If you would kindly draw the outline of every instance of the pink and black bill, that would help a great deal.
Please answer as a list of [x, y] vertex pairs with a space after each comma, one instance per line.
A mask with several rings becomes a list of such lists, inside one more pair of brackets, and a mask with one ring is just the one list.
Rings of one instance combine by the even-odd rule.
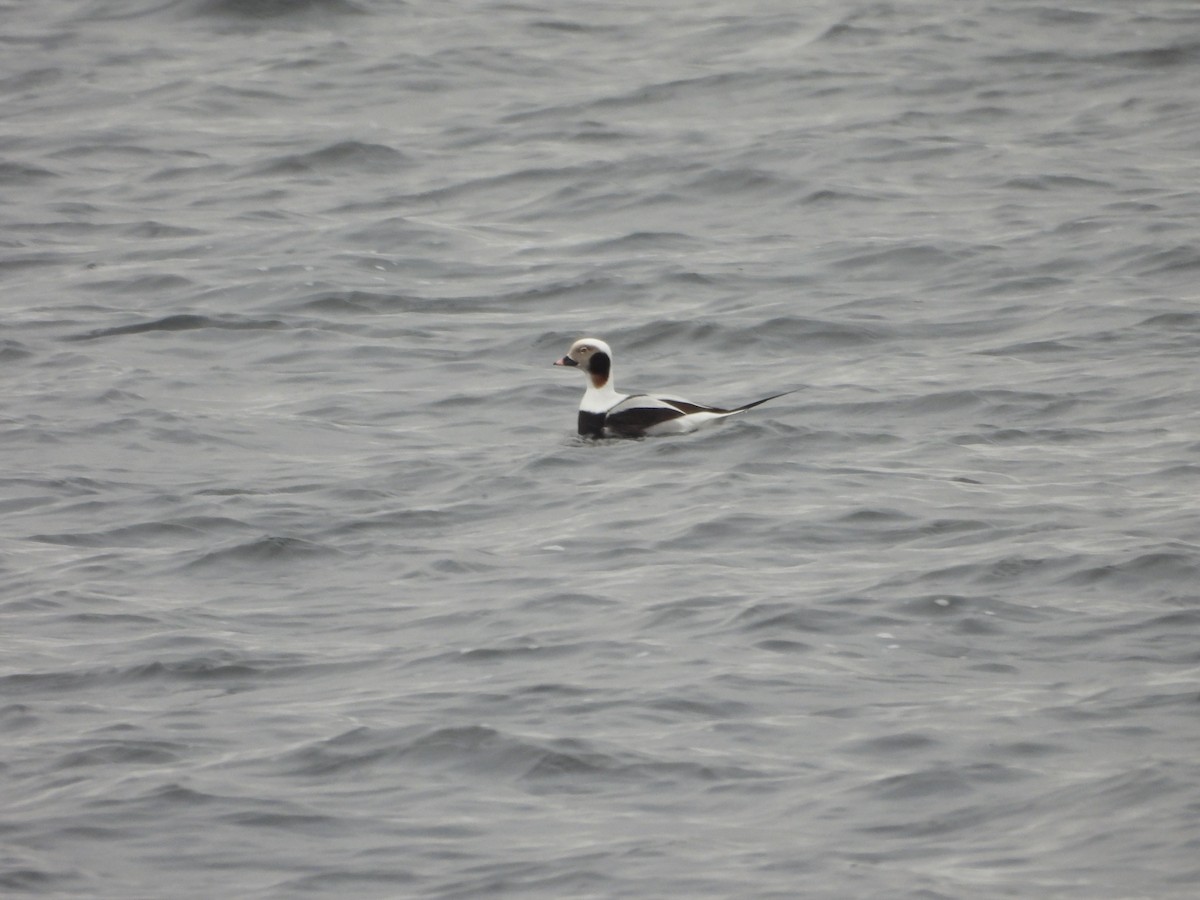
[[[611, 372], [611, 359], [608, 354], [599, 349], [587, 356], [586, 364], [583, 368], [592, 377], [593, 383], [603, 384], [609, 379]], [[568, 354], [554, 362], [555, 366], [580, 367], [580, 363], [572, 359]]]

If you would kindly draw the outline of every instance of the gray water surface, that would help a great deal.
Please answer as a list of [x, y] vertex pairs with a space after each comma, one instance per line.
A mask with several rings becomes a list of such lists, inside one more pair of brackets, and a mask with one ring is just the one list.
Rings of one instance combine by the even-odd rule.
[[[1200, 382], [1200, 106], [1200, 11], [1193, 3], [882, 2], [402, 3], [385, 0], [59, 0], [0, 4], [0, 749], [0, 893], [61, 898], [1156, 898], [1193, 898], [1200, 878]], [[711, 430], [672, 439], [585, 442], [572, 433], [583, 379], [549, 364], [584, 334], [614, 345], [617, 385], [728, 405], [799, 389]]]

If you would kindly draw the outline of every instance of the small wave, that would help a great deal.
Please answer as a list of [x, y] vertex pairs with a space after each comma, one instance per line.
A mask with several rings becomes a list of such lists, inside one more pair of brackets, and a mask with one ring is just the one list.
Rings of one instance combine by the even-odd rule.
[[831, 261], [834, 266], [844, 269], [862, 270], [893, 269], [900, 267], [911, 267], [925, 269], [951, 265], [975, 254], [970, 248], [951, 248], [929, 244], [906, 244], [858, 252]]
[[690, 525], [674, 536], [660, 542], [657, 547], [663, 551], [683, 551], [696, 546], [724, 545], [728, 547], [739, 546], [745, 543], [752, 545], [757, 544], [764, 533], [768, 533], [775, 519], [768, 515], [739, 514], [723, 516], [719, 518]]
[[902, 731], [871, 738], [854, 740], [838, 749], [842, 752], [866, 755], [880, 755], [885, 757], [927, 750], [940, 746], [944, 742], [929, 734], [909, 731]]
[[100, 531], [32, 535], [29, 539], [42, 543], [76, 547], [147, 547], [176, 544], [181, 540], [193, 540], [219, 531], [242, 530], [250, 527], [239, 520], [221, 517], [198, 517], [191, 519], [134, 523]]
[[196, 529], [175, 526], [165, 523], [145, 523], [140, 525], [125, 526], [101, 532], [84, 532], [31, 535], [30, 540], [43, 543], [75, 547], [115, 547], [124, 546], [141, 547], [160, 540], [173, 540], [182, 536], [193, 537], [198, 533]]
[[1184, 798], [1194, 797], [1194, 765], [1189, 762], [1186, 766], [1169, 760], [1158, 761], [1152, 753], [1147, 755], [1151, 761], [1142, 764], [1122, 767], [1122, 771], [1112, 774], [1105, 768], [1083, 769], [1066, 787], [1053, 791], [1044, 798], [1051, 808], [1090, 815], [1098, 808], [1116, 810], [1140, 810], [1169, 809], [1173, 802], [1182, 802]]
[[[226, 814], [220, 817], [221, 821], [234, 825], [255, 830], [266, 829], [275, 829], [288, 832], [309, 834], [319, 838], [326, 838], [331, 832], [343, 827], [344, 820], [337, 817], [307, 812], [262, 810], [253, 810]], [[318, 876], [314, 876], [309, 879], [301, 879], [298, 883], [308, 884], [321, 883], [327, 879]], [[346, 873], [329, 873], [336, 877], [329, 877], [328, 881], [336, 883], [338, 876]], [[390, 884], [398, 883], [398, 879], [394, 877], [387, 879]], [[356, 876], [351, 876], [346, 880], [351, 881], [358, 880]]]
[[190, 788], [175, 782], [153, 787], [139, 798], [155, 809], [159, 809], [161, 804], [165, 804], [165, 808], [170, 809], [174, 807], [196, 807], [223, 802], [224, 798], [219, 796]]
[[239, 662], [231, 662], [227, 659], [203, 656], [167, 662], [157, 661], [127, 668], [120, 673], [122, 680], [155, 681], [166, 679], [179, 679], [187, 681], [200, 680], [215, 680], [251, 678], [261, 673], [260, 666]]
[[832, 206], [848, 203], [877, 203], [884, 202], [888, 199], [885, 195], [856, 190], [825, 188], [808, 193], [799, 200], [801, 204], [807, 206]]
[[724, 95], [732, 95], [740, 88], [746, 88], [756, 84], [772, 83], [774, 73], [751, 71], [737, 72], [718, 72], [648, 84], [611, 96], [592, 101], [589, 105], [599, 109], [619, 108], [625, 110], [633, 107], [660, 104], [678, 104], [700, 96], [708, 103]]
[[300, 299], [295, 307], [306, 311], [333, 314], [360, 314], [377, 315], [383, 313], [391, 313], [417, 311], [437, 306], [434, 301], [410, 295], [390, 293], [381, 293], [359, 290], [348, 291], [323, 291]]
[[128, 625], [147, 625], [154, 626], [161, 625], [161, 620], [151, 616], [128, 613], [110, 613], [87, 612], [67, 615], [62, 617], [62, 621], [82, 624], [90, 626], [100, 626], [115, 625], [121, 627]]
[[24, 185], [31, 180], [43, 179], [57, 177], [57, 173], [40, 167], [29, 165], [4, 161], [0, 161], [0, 184]]
[[878, 44], [879, 40], [888, 34], [883, 29], [856, 24], [857, 15], [853, 15], [829, 27], [815, 39], [817, 43], [827, 42], [862, 47], [872, 47]]
[[547, 645], [530, 640], [517, 639], [504, 645], [476, 647], [449, 654], [442, 654], [440, 658], [469, 664], [502, 662], [524, 658], [534, 658], [543, 659], [577, 655], [582, 644], [559, 644]]
[[1016, 768], [989, 763], [978, 763], [968, 765], [928, 768], [879, 779], [860, 789], [877, 799], [910, 801], [933, 797], [960, 797], [974, 793], [977, 787], [998, 783], [1005, 784], [1030, 778], [1031, 773]]
[[767, 198], [776, 198], [797, 189], [797, 182], [780, 174], [752, 167], [739, 167], [737, 168], [717, 168], [706, 171], [683, 185], [681, 189], [690, 194], [709, 194], [719, 197], [727, 197], [731, 195], [756, 196]]
[[837, 348], [859, 346], [875, 343], [891, 336], [892, 327], [882, 322], [863, 323], [842, 320], [822, 319], [799, 316], [784, 316], [769, 319], [754, 327], [753, 333], [768, 346]]
[[861, 507], [838, 517], [836, 521], [840, 524], [861, 528], [875, 528], [881, 526], [887, 527], [912, 523], [918, 521], [917, 517], [896, 509], [877, 507]]
[[409, 531], [429, 537], [444, 534], [451, 525], [462, 520], [462, 512], [442, 509], [422, 508], [414, 508], [387, 512], [367, 518], [350, 519], [338, 523], [336, 527], [329, 530], [328, 534], [342, 537], [381, 531], [393, 535], [399, 532]]
[[69, 692], [93, 688], [99, 685], [135, 682], [224, 680], [263, 677], [283, 665], [291, 665], [297, 661], [291, 658], [272, 659], [258, 658], [245, 659], [228, 651], [215, 651], [167, 661], [159, 660], [120, 667], [52, 672], [18, 673], [0, 677], [0, 687], [9, 695]]
[[368, 10], [359, 4], [348, 0], [182, 0], [168, 5], [199, 17], [208, 17], [220, 19], [255, 20], [286, 20], [301, 19], [317, 15], [349, 16], [368, 15]]
[[153, 240], [157, 239], [200, 236], [208, 233], [204, 230], [195, 228], [170, 225], [153, 220], [146, 220], [126, 225], [120, 230], [125, 236]]
[[1085, 58], [1089, 62], [1102, 65], [1116, 65], [1130, 68], [1151, 69], [1193, 65], [1200, 61], [1200, 43], [1182, 43], [1163, 46], [1096, 54]]
[[661, 348], [708, 344], [731, 334], [739, 341], [744, 340], [742, 332], [715, 321], [700, 319], [658, 319], [617, 334], [621, 348], [634, 351]]
[[643, 251], [655, 253], [669, 251], [687, 251], [701, 246], [701, 242], [689, 235], [677, 232], [635, 231], [620, 236], [582, 243], [572, 248], [573, 252], [589, 255], [617, 252], [626, 253]]
[[752, 703], [727, 699], [723, 700], [692, 698], [671, 695], [646, 701], [647, 708], [685, 716], [692, 716], [707, 720], [747, 718], [753, 715], [755, 707]]
[[0, 363], [13, 362], [33, 356], [33, 351], [29, 350], [25, 345], [15, 340], [4, 338], [0, 338]]
[[766, 630], [774, 632], [795, 632], [825, 634], [857, 633], [863, 626], [861, 615], [855, 612], [779, 603], [756, 603], [739, 613], [734, 619], [740, 628], [748, 632]]
[[28, 894], [32, 896], [49, 896], [57, 884], [66, 884], [75, 880], [74, 876], [68, 876], [58, 872], [26, 866], [12, 866], [12, 856], [6, 852], [4, 859], [7, 868], [0, 874], [0, 888], [18, 894]]
[[1097, 443], [1106, 439], [1105, 433], [1097, 430], [1081, 428], [994, 428], [976, 432], [961, 434], [954, 438], [954, 442], [965, 446], [976, 445], [999, 446], [1007, 444], [1019, 446], [1042, 446], [1065, 445], [1084, 443]]
[[1158, 330], [1167, 330], [1184, 332], [1190, 334], [1200, 332], [1200, 313], [1190, 312], [1173, 312], [1154, 315], [1139, 322], [1137, 327]]
[[1023, 275], [994, 281], [981, 289], [980, 294], [984, 296], [1027, 295], [1034, 295], [1063, 288], [1071, 283], [1068, 279], [1051, 276], [1027, 276]]
[[181, 276], [172, 274], [148, 274], [122, 279], [107, 279], [90, 282], [89, 286], [94, 289], [101, 290], [118, 296], [137, 293], [157, 295], [179, 293], [193, 286], [193, 282]]
[[253, 320], [237, 318], [219, 318], [195, 314], [177, 314], [150, 321], [94, 330], [83, 334], [70, 336], [65, 339], [80, 341], [153, 332], [173, 332], [204, 329], [242, 330], [272, 330], [287, 327], [284, 323], [278, 320]]
[[27, 694], [40, 697], [57, 692], [70, 692], [82, 687], [94, 684], [97, 680], [94, 673], [74, 672], [40, 672], [32, 673], [18, 672], [0, 677], [0, 684], [5, 696], [9, 697]]
[[1036, 191], [1049, 191], [1067, 189], [1075, 189], [1087, 191], [1101, 190], [1110, 191], [1115, 187], [1109, 182], [1072, 175], [1048, 174], [1039, 176], [1024, 176], [1010, 179], [1002, 183], [1001, 188], [1010, 189]]
[[245, 174], [249, 177], [260, 177], [270, 175], [318, 172], [325, 173], [346, 171], [385, 174], [390, 174], [409, 164], [407, 157], [399, 151], [383, 145], [362, 143], [355, 141], [343, 141], [306, 153], [284, 155], [255, 166]]
[[62, 68], [55, 67], [31, 69], [31, 70], [0, 79], [0, 94], [6, 94], [11, 95], [55, 84], [61, 81], [65, 74]]
[[1104, 16], [1100, 13], [1092, 11], [1044, 6], [1032, 7], [1030, 12], [1038, 24], [1051, 25], [1086, 25], [1102, 21]]
[[24, 704], [8, 704], [0, 708], [0, 724], [6, 734], [16, 734], [23, 730], [34, 728], [42, 721], [35, 711], [34, 707]]
[[959, 621], [970, 619], [978, 621], [979, 613], [993, 614], [1006, 620], [1037, 621], [1043, 617], [1029, 607], [1006, 604], [994, 599], [981, 599], [977, 597], [950, 593], [936, 593], [907, 598], [889, 604], [890, 610], [910, 618], [935, 620], [944, 619]]
[[268, 536], [208, 553], [186, 565], [188, 569], [226, 566], [230, 564], [256, 564], [301, 561], [337, 553], [333, 547], [298, 538], [275, 536]]
[[1019, 740], [1005, 743], [996, 743], [991, 745], [991, 751], [997, 755], [1019, 758], [1037, 759], [1061, 753], [1066, 749], [1064, 745], [1034, 740]]
[[1184, 275], [1193, 275], [1196, 269], [1200, 269], [1200, 251], [1193, 245], [1182, 245], [1164, 250], [1155, 250], [1139, 256], [1128, 263], [1122, 268], [1143, 276], [1158, 274], [1177, 273]]
[[[397, 857], [394, 865], [355, 871], [345, 869], [312, 873], [288, 878], [273, 887], [273, 893], [279, 896], [401, 896], [403, 886], [421, 883], [422, 879], [404, 864], [401, 858]], [[325, 840], [329, 834], [344, 830], [344, 819], [329, 819], [323, 826], [316, 816], [313, 821], [307, 824], [304, 830], [313, 833], [313, 837]], [[458, 837], [475, 834], [477, 829], [453, 829], [426, 824], [425, 829], [427, 835], [454, 833]], [[475, 894], [450, 891], [441, 896], [475, 896]], [[414, 893], [402, 892], [408, 896], [415, 896], [421, 892], [414, 888]], [[307, 817], [289, 817], [301, 821]]]
[[567, 21], [559, 19], [546, 19], [529, 22], [529, 28], [573, 35], [619, 35], [621, 29], [617, 26], [599, 24], [594, 22]]
[[471, 312], [484, 309], [495, 310], [498, 305], [511, 304], [523, 307], [530, 303], [548, 303], [558, 309], [564, 300], [584, 301], [590, 298], [600, 299], [609, 297], [615, 283], [611, 277], [586, 275], [581, 277], [553, 281], [529, 287], [520, 287], [490, 295], [465, 296], [439, 300], [440, 311]]
[[989, 356], [1010, 356], [1015, 357], [1034, 356], [1038, 357], [1059, 354], [1077, 354], [1076, 346], [1067, 341], [1055, 339], [1043, 339], [1017, 342], [999, 347], [978, 351], [980, 355]]
[[[119, 131], [103, 132], [103, 140], [85, 138], [62, 149], [51, 153], [50, 157], [56, 159], [83, 159], [98, 163], [100, 159], [123, 160], [138, 158], [149, 161], [161, 158], [161, 151], [142, 144], [131, 143], [132, 135]], [[100, 210], [90, 204], [80, 203], [68, 203], [59, 205], [59, 210], [65, 212], [72, 209], [88, 214], [100, 212]], [[189, 157], [196, 154], [189, 152], [184, 153]]]
[[522, 782], [546, 782], [627, 779], [632, 781], [682, 779], [706, 783], [728, 779], [754, 777], [760, 774], [740, 767], [707, 765], [689, 760], [658, 759], [601, 747], [587, 740], [570, 738], [544, 739], [515, 735], [485, 725], [459, 725], [425, 729], [405, 729], [401, 734], [377, 732], [361, 727], [329, 740], [313, 744], [289, 754], [294, 774], [322, 778], [338, 773], [367, 769], [387, 760], [403, 760], [406, 765], [462, 771], [493, 778], [500, 777]]
[[503, 193], [529, 200], [532, 191], [544, 196], [552, 195], [555, 190], [577, 191], [581, 182], [600, 180], [607, 184], [614, 176], [616, 164], [600, 161], [555, 167], [535, 166], [524, 166], [496, 175], [473, 175], [450, 184], [432, 188], [401, 198], [408, 203], [431, 203], [442, 204], [469, 196], [479, 196], [489, 193]]
[[54, 769], [65, 769], [106, 765], [167, 765], [177, 762], [186, 756], [186, 748], [179, 744], [157, 741], [123, 740], [95, 742], [84, 748], [71, 751], [54, 760]]
[[1178, 595], [1191, 591], [1200, 581], [1200, 561], [1193, 550], [1156, 550], [1136, 555], [1120, 561], [1086, 567], [1074, 573], [1067, 579], [1068, 584], [1084, 585], [1109, 584], [1119, 587], [1138, 588], [1140, 594], [1149, 591], [1151, 583], [1159, 585], [1157, 592]]

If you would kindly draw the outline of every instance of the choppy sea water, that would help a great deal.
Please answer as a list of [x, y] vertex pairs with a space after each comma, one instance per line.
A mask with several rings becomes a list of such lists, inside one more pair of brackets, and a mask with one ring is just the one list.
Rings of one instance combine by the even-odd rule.
[[[1200, 12], [1193, 3], [884, 2], [402, 3], [385, 0], [58, 0], [0, 4], [0, 448], [0, 892], [45, 897], [1193, 898], [1200, 872], [1200, 421], [1200, 109]], [[572, 434], [583, 380], [549, 365], [583, 334], [615, 346], [617, 384], [727, 405], [800, 389], [713, 430], [671, 439], [584, 442]]]

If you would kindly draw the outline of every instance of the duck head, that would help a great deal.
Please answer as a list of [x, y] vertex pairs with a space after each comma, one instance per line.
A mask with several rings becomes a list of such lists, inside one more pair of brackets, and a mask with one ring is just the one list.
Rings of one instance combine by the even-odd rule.
[[611, 377], [612, 367], [612, 351], [604, 341], [592, 338], [584, 338], [575, 342], [565, 356], [554, 362], [555, 366], [574, 367], [582, 369], [588, 377], [593, 387], [600, 390], [607, 385]]

